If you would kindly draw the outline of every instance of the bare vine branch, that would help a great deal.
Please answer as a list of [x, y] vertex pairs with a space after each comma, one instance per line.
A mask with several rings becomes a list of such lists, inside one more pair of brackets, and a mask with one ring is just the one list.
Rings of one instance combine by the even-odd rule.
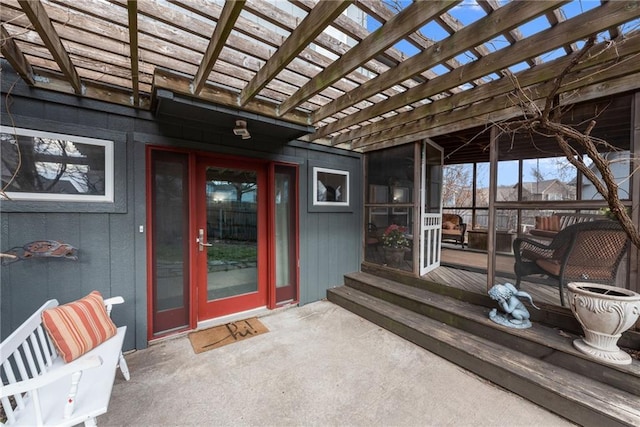
[[[631, 219], [630, 214], [621, 200], [618, 193], [618, 185], [611, 169], [612, 162], [600, 153], [603, 147], [610, 150], [618, 150], [613, 145], [602, 139], [592, 136], [593, 131], [598, 123], [594, 117], [589, 121], [584, 131], [580, 131], [575, 127], [562, 123], [563, 109], [560, 103], [560, 94], [564, 79], [583, 60], [595, 43], [595, 37], [590, 37], [581, 50], [577, 52], [570, 62], [554, 80], [550, 90], [544, 100], [544, 106], [541, 110], [537, 102], [529, 97], [519, 83], [516, 76], [512, 74], [508, 74], [515, 85], [514, 104], [522, 109], [522, 119], [514, 122], [509, 122], [507, 126], [502, 128], [504, 132], [514, 134], [522, 131], [554, 138], [567, 160], [593, 184], [597, 192], [603, 196], [610, 210], [620, 223], [634, 245], [640, 249], [640, 232]], [[601, 177], [601, 180], [593, 168], [586, 165], [582, 160], [579, 151], [584, 151]], [[638, 167], [633, 167], [631, 173], [638, 173]], [[611, 45], [615, 47], [615, 41], [611, 41]], [[580, 150], [573, 146], [579, 146]]]

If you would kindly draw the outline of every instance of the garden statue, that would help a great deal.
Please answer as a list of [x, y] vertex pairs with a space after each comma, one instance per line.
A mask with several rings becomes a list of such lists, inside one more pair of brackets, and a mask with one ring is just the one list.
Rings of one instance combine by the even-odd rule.
[[509, 327], [523, 329], [531, 327], [530, 314], [518, 297], [523, 297], [529, 300], [533, 308], [540, 309], [533, 304], [531, 296], [527, 293], [523, 291], [519, 291], [515, 286], [510, 283], [505, 283], [504, 285], [498, 284], [494, 285], [488, 292], [489, 296], [499, 304], [504, 313], [500, 313], [496, 308], [492, 309], [489, 314], [489, 318], [496, 323]]

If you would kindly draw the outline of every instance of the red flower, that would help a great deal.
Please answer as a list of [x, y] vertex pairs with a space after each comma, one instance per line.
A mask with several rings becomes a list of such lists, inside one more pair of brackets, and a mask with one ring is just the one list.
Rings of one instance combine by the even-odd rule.
[[406, 247], [410, 244], [405, 234], [407, 230], [407, 227], [396, 225], [398, 224], [392, 224], [388, 226], [383, 234], [382, 239], [384, 246], [396, 248]]

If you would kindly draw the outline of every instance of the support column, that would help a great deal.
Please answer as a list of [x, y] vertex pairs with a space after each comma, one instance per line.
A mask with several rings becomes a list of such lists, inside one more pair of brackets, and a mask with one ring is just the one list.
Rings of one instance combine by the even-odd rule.
[[[630, 146], [631, 158], [632, 162], [631, 167], [635, 172], [631, 178], [631, 195], [632, 207], [631, 214], [632, 220], [639, 231], [640, 229], [640, 169], [640, 137], [640, 92], [636, 92], [633, 99], [631, 124], [632, 128]], [[632, 244], [629, 254], [630, 263], [629, 264], [629, 279], [630, 289], [636, 292], [640, 292], [640, 251]], [[640, 321], [636, 324], [636, 328], [640, 330]]]
[[489, 195], [488, 218], [487, 243], [487, 291], [494, 285], [495, 277], [496, 251], [495, 253], [495, 222], [496, 215], [495, 208], [495, 204], [497, 189], [498, 155], [499, 142], [498, 134], [499, 130], [496, 126], [492, 126], [490, 136], [490, 159], [489, 182]]

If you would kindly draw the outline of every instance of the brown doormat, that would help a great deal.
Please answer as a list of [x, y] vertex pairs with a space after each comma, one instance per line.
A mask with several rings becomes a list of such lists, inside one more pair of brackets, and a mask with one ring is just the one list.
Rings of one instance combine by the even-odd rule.
[[256, 317], [253, 318], [237, 321], [199, 331], [193, 332], [188, 335], [195, 353], [200, 353], [255, 336], [269, 331]]

